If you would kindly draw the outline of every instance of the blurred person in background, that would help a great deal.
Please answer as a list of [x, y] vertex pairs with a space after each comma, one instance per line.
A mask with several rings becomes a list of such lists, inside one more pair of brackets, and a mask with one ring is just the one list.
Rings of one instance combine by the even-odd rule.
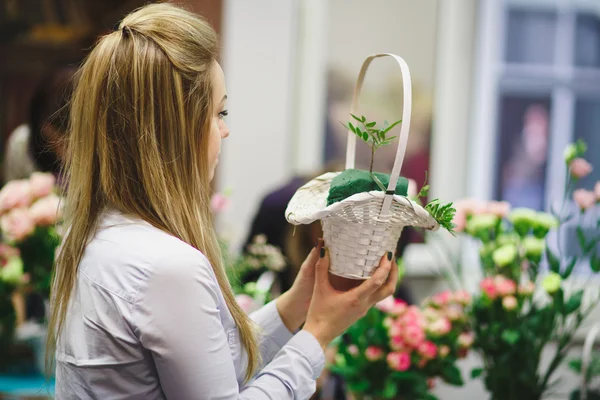
[[72, 82], [75, 69], [67, 66], [54, 69], [42, 79], [35, 91], [30, 104], [28, 121], [15, 129], [10, 135], [7, 141], [3, 166], [4, 183], [17, 179], [26, 179], [34, 172], [39, 171], [52, 173], [58, 177], [61, 169], [61, 161], [64, 155], [64, 141], [68, 127], [69, 109], [69, 102], [72, 91]]

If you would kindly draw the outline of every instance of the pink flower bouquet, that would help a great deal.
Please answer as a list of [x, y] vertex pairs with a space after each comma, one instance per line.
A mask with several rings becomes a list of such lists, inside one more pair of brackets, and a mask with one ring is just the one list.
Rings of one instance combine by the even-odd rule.
[[31, 285], [45, 296], [49, 295], [51, 269], [54, 259], [55, 250], [59, 242], [59, 237], [56, 230], [56, 225], [61, 217], [61, 206], [60, 199], [55, 192], [55, 179], [52, 174], [44, 173], [35, 173], [27, 180], [17, 180], [7, 183], [0, 191], [0, 228], [3, 243], [14, 246], [20, 250], [24, 271], [31, 279]]
[[350, 390], [359, 398], [365, 395], [375, 398], [394, 398], [398, 396], [404, 399], [436, 399], [429, 391], [433, 386], [434, 379], [439, 378], [453, 385], [462, 385], [463, 381], [460, 372], [456, 366], [457, 359], [464, 357], [475, 339], [469, 329], [464, 309], [471, 301], [469, 293], [462, 292], [443, 292], [425, 301], [421, 307], [407, 305], [405, 302], [389, 297], [370, 310], [366, 316], [351, 327], [338, 341], [338, 352], [335, 363], [330, 369], [343, 376]]

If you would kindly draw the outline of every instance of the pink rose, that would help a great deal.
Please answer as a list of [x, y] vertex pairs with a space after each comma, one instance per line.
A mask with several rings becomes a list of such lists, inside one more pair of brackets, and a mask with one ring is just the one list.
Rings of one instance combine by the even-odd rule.
[[574, 200], [582, 211], [587, 209], [593, 207], [597, 200], [595, 193], [584, 189], [576, 189], [573, 194], [573, 198]]
[[60, 198], [53, 194], [40, 199], [33, 204], [29, 210], [30, 215], [36, 225], [46, 226], [47, 225], [54, 225], [61, 216], [61, 207]]
[[0, 243], [0, 258], [5, 259], [13, 257], [17, 257], [20, 256], [20, 250], [17, 248], [4, 243]]
[[391, 314], [396, 316], [400, 316], [406, 312], [408, 308], [407, 303], [403, 301], [398, 299], [394, 299], [394, 302], [390, 311]]
[[439, 349], [439, 353], [441, 358], [444, 358], [448, 356], [450, 352], [450, 347], [446, 345], [441, 345]]
[[594, 192], [596, 199], [597, 202], [600, 201], [600, 181], [597, 181], [594, 187]]
[[494, 278], [494, 281], [498, 295], [505, 296], [512, 295], [516, 293], [517, 286], [515, 282], [511, 280], [499, 275]]
[[488, 203], [486, 208], [488, 213], [492, 214], [500, 218], [505, 218], [509, 213], [511, 209], [511, 204], [505, 201], [492, 201]]
[[464, 290], [460, 290], [454, 293], [454, 300], [459, 303], [463, 305], [468, 305], [471, 301], [471, 297], [470, 293]]
[[434, 359], [437, 353], [437, 347], [433, 342], [427, 341], [425, 341], [419, 345], [418, 350], [418, 351], [424, 358], [429, 360]]
[[404, 326], [415, 325], [421, 327], [424, 325], [425, 320], [418, 307], [414, 306], [408, 306], [404, 314], [399, 318], [399, 323]]
[[508, 311], [512, 311], [516, 308], [518, 304], [517, 299], [513, 296], [506, 296], [502, 301], [503, 308]]
[[423, 315], [426, 320], [430, 322], [439, 319], [441, 316], [440, 312], [436, 309], [432, 307], [428, 307], [423, 310]]
[[14, 208], [28, 207], [32, 201], [31, 184], [26, 180], [15, 180], [7, 183], [0, 192], [0, 214], [4, 213]]
[[395, 335], [391, 337], [390, 342], [390, 347], [395, 351], [402, 351], [407, 350], [407, 347], [402, 336], [398, 335]]
[[583, 158], [574, 158], [569, 165], [570, 172], [573, 177], [577, 179], [583, 178], [591, 173], [593, 169], [592, 165]]
[[395, 300], [393, 296], [388, 296], [388, 297], [382, 300], [375, 304], [375, 307], [381, 311], [385, 313], [390, 313], [394, 305]]
[[467, 215], [464, 209], [457, 208], [453, 218], [452, 222], [455, 226], [453, 231], [459, 232], [463, 232], [466, 226], [467, 220]]
[[242, 309], [245, 312], [249, 314], [250, 313], [254, 311], [258, 308], [258, 306], [252, 297], [249, 296], [244, 294], [240, 294], [240, 295], [235, 296], [235, 298], [238, 304]]
[[452, 326], [450, 322], [447, 318], [440, 318], [429, 325], [427, 329], [430, 333], [437, 336], [441, 336], [445, 335], [451, 331], [452, 327]]
[[391, 369], [398, 371], [405, 371], [409, 369], [411, 364], [410, 355], [405, 352], [392, 352], [387, 355], [387, 362]]
[[349, 354], [355, 357], [359, 354], [359, 350], [357, 346], [355, 345], [349, 345], [347, 349]]
[[214, 214], [217, 214], [227, 209], [230, 203], [230, 201], [227, 197], [220, 193], [214, 193], [211, 199], [211, 209]]
[[382, 358], [383, 358], [384, 354], [383, 350], [378, 347], [373, 346], [369, 346], [366, 350], [365, 353], [365, 357], [370, 361], [376, 361]]
[[422, 343], [425, 338], [425, 334], [423, 330], [420, 326], [414, 325], [410, 325], [405, 328], [403, 332], [403, 336], [404, 342], [408, 345], [412, 347], [418, 347]]
[[451, 321], [456, 321], [462, 318], [464, 313], [463, 314], [463, 310], [461, 306], [456, 304], [450, 304], [446, 309], [446, 314], [447, 318]]
[[53, 191], [56, 180], [53, 174], [49, 173], [34, 172], [30, 178], [31, 192], [34, 199], [43, 197], [49, 195]]
[[463, 199], [455, 203], [454, 207], [457, 211], [460, 209], [468, 216], [473, 215], [477, 215], [485, 212], [486, 208], [485, 203], [480, 200], [469, 198]]
[[519, 286], [518, 291], [521, 294], [525, 296], [530, 296], [534, 293], [535, 289], [535, 285], [533, 282], [529, 281]]
[[449, 291], [444, 291], [433, 296], [432, 301], [435, 304], [439, 306], [444, 306], [449, 303], [452, 299], [452, 293]]
[[0, 226], [4, 234], [9, 241], [22, 241], [34, 231], [35, 225], [27, 209], [21, 208], [16, 208], [0, 218]]
[[473, 333], [469, 332], [470, 333], [464, 332], [459, 335], [458, 340], [458, 345], [465, 349], [470, 348], [473, 344], [475, 339]]
[[403, 329], [403, 325], [402, 325], [397, 321], [396, 321], [392, 323], [393, 324], [389, 327], [388, 334], [391, 336], [397, 336], [402, 335]]
[[496, 286], [492, 277], [487, 277], [480, 282], [480, 288], [485, 295], [492, 300], [495, 299], [497, 295]]

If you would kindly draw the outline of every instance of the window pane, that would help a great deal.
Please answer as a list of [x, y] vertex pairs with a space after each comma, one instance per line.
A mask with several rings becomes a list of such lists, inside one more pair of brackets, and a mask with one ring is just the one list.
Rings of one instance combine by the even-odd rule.
[[548, 153], [550, 96], [538, 97], [504, 96], [501, 100], [500, 122], [499, 126], [496, 183], [496, 197], [502, 200], [509, 201], [513, 207], [527, 207], [539, 210], [543, 209], [544, 203], [546, 172], [547, 159]]
[[600, 67], [600, 19], [597, 15], [589, 14], [579, 14], [577, 17], [576, 27], [575, 58], [575, 63], [577, 66], [588, 67]]
[[505, 53], [507, 62], [514, 63], [552, 64], [554, 59], [554, 52], [556, 33], [556, 13], [548, 11], [534, 11], [510, 10], [507, 15], [506, 38], [506, 46]]

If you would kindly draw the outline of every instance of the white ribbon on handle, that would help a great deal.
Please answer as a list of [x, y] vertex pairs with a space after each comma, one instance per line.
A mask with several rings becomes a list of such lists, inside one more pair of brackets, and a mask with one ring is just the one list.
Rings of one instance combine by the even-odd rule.
[[[399, 178], [405, 154], [408, 140], [412, 105], [412, 93], [410, 71], [406, 62], [399, 56], [389, 53], [381, 53], [369, 56], [363, 63], [354, 90], [351, 108], [351, 113], [355, 115], [358, 108], [358, 100], [360, 95], [366, 72], [372, 60], [382, 57], [391, 57], [397, 62], [401, 69], [403, 84], [403, 109], [400, 135], [395, 160], [391, 174], [389, 183], [380, 215], [388, 215], [398, 179]], [[346, 161], [346, 169], [351, 169], [355, 167], [356, 149], [356, 135], [349, 129], [348, 134]]]

